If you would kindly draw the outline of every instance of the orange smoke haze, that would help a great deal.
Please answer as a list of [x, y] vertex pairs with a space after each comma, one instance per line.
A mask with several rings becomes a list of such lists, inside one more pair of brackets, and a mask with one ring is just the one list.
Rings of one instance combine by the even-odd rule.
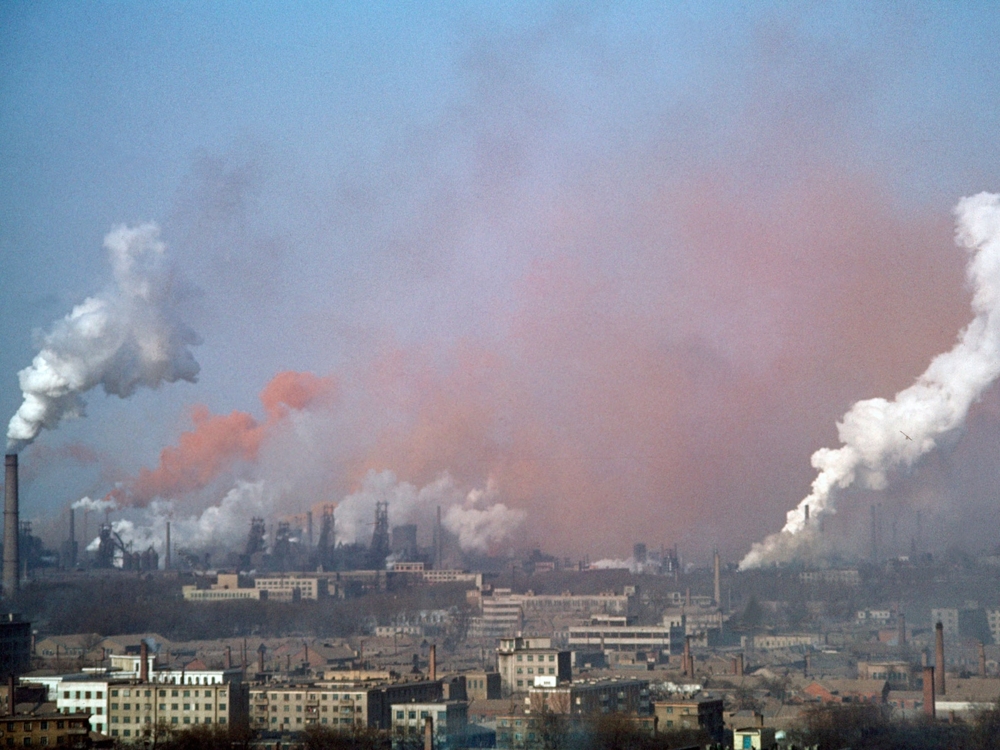
[[290, 410], [304, 410], [317, 401], [332, 398], [336, 393], [336, 383], [330, 378], [322, 378], [310, 373], [286, 371], [278, 374], [265, 386], [260, 395], [267, 417], [265, 422], [259, 423], [247, 412], [234, 411], [228, 415], [212, 415], [204, 405], [193, 406], [191, 413], [194, 429], [181, 434], [177, 445], [162, 450], [158, 466], [152, 469], [143, 468], [128, 486], [128, 499], [131, 504], [141, 506], [158, 497], [170, 497], [191, 492], [205, 487], [222, 472], [238, 462], [256, 461], [263, 440], [288, 416]]
[[[970, 313], [962, 285], [963, 259], [952, 243], [950, 216], [911, 216], [898, 209], [865, 178], [831, 171], [798, 178], [781, 191], [748, 200], [737, 184], [712, 173], [649, 196], [611, 224], [596, 206], [570, 198], [552, 210], [554, 224], [546, 229], [567, 249], [533, 265], [522, 280], [508, 336], [497, 344], [465, 341], [451, 353], [448, 367], [417, 349], [389, 351], [375, 364], [369, 384], [396, 418], [349, 474], [357, 481], [368, 470], [392, 469], [400, 478], [422, 485], [444, 470], [471, 486], [492, 477], [505, 501], [529, 511], [524, 544], [540, 544], [550, 551], [625, 555], [635, 540], [709, 549], [720, 542], [738, 549], [777, 525], [811, 481], [810, 453], [823, 444], [836, 444], [835, 421], [857, 398], [891, 394], [909, 384], [935, 354], [948, 348]], [[607, 268], [608, 247], [622, 247], [621, 264]], [[680, 243], [683, 254], [666, 250]]]

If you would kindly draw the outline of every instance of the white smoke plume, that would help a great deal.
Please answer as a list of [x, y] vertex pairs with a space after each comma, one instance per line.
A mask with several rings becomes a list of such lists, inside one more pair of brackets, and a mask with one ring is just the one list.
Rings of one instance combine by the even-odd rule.
[[1000, 373], [1000, 195], [983, 193], [961, 199], [956, 208], [956, 242], [970, 253], [966, 275], [973, 290], [972, 308], [974, 316], [951, 350], [934, 358], [925, 372], [911, 386], [897, 394], [891, 402], [881, 397], [857, 402], [837, 425], [842, 448], [822, 448], [812, 455], [812, 464], [819, 472], [809, 494], [789, 513], [783, 530], [754, 545], [739, 566], [744, 569], [810, 556], [818, 552], [818, 521], [824, 515], [834, 513], [837, 493], [860, 480], [868, 489], [883, 489], [887, 484], [889, 470], [911, 467], [918, 459], [939, 445], [940, 440], [963, 426], [969, 408]]
[[30, 366], [18, 373], [24, 401], [8, 424], [7, 451], [18, 451], [35, 439], [42, 428], [54, 429], [64, 417], [83, 415], [85, 404], [80, 395], [100, 385], [106, 393], [128, 398], [141, 386], [156, 388], [164, 382], [196, 381], [199, 367], [188, 347], [200, 343], [197, 334], [180, 320], [178, 307], [185, 289], [165, 258], [165, 245], [159, 238], [159, 230], [156, 224], [148, 223], [136, 227], [116, 226], [104, 239], [113, 271], [114, 285], [104, 293], [85, 299], [44, 336], [41, 349]]
[[437, 505], [442, 507], [442, 523], [446, 529], [457, 536], [460, 548], [464, 551], [485, 552], [490, 546], [507, 540], [525, 519], [525, 513], [517, 509], [511, 509], [497, 499], [497, 491], [489, 483], [485, 489], [475, 489], [467, 493], [459, 489], [447, 472], [429, 484], [419, 489], [410, 483], [398, 481], [392, 471], [375, 472], [370, 471], [363, 481], [361, 489], [345, 498], [336, 508], [337, 540], [367, 543], [370, 538], [376, 502], [387, 501], [390, 525], [420, 522], [427, 528], [433, 520]]
[[[455, 535], [462, 550], [484, 552], [508, 539], [525, 519], [524, 511], [509, 508], [498, 500], [498, 494], [492, 485], [465, 493], [458, 488], [447, 473], [422, 488], [398, 480], [391, 471], [368, 472], [359, 491], [348, 496], [336, 507], [336, 541], [368, 543], [371, 536], [376, 501], [388, 501], [391, 525], [419, 522], [429, 529], [439, 504], [443, 511], [442, 524]], [[274, 518], [281, 510], [283, 494], [265, 481], [238, 481], [218, 505], [209, 506], [199, 514], [178, 517], [174, 501], [156, 501], [144, 508], [125, 508], [129, 517], [115, 520], [111, 526], [125, 544], [131, 543], [137, 552], [152, 546], [162, 555], [167, 521], [171, 521], [171, 537], [175, 547], [196, 550], [238, 550], [245, 543], [251, 517]], [[95, 501], [85, 497], [72, 506], [98, 510], [115, 509], [113, 501]]]
[[82, 509], [86, 511], [94, 511], [99, 512], [112, 511], [117, 509], [117, 503], [112, 499], [103, 499], [95, 500], [88, 497], [84, 497], [70, 505], [72, 509]]
[[[270, 517], [276, 510], [276, 498], [262, 481], [253, 482], [239, 481], [225, 496], [219, 504], [207, 508], [200, 513], [177, 517], [175, 505], [172, 501], [153, 501], [149, 506], [139, 509], [124, 509], [131, 517], [114, 520], [111, 526], [126, 545], [131, 544], [134, 551], [143, 551], [151, 546], [162, 556], [165, 552], [166, 524], [170, 521], [172, 545], [177, 549], [206, 550], [239, 550], [245, 542], [249, 528], [249, 520], [254, 516]], [[113, 501], [90, 501], [90, 509], [104, 509], [101, 503], [109, 502], [114, 510]], [[87, 548], [96, 550], [99, 539], [95, 538]], [[72, 507], [85, 507], [82, 499]]]
[[471, 551], [485, 553], [493, 546], [507, 540], [526, 518], [524, 510], [508, 508], [504, 503], [498, 501], [496, 489], [490, 482], [485, 490], [475, 489], [469, 492], [461, 505], [453, 505], [445, 512], [442, 523], [446, 529], [457, 536], [460, 548], [464, 551]]

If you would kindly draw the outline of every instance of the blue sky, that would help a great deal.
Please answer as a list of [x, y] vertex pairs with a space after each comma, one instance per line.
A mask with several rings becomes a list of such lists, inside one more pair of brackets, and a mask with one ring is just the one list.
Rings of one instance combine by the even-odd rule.
[[[792, 250], [781, 251], [758, 288], [754, 226], [808, 226], [822, 201], [864, 195], [875, 228], [908, 237], [934, 232], [951, 274], [937, 289], [951, 290], [962, 266], [946, 240], [951, 207], [965, 193], [1000, 189], [997, 148], [1000, 16], [990, 3], [101, 3], [9, 2], [0, 11], [0, 222], [0, 412], [13, 414], [20, 401], [16, 375], [33, 357], [37, 334], [110, 280], [101, 239], [118, 222], [157, 221], [179, 267], [200, 292], [189, 301], [188, 322], [201, 334], [199, 383], [168, 386], [124, 401], [91, 392], [88, 416], [41, 437], [50, 446], [79, 441], [111, 456], [126, 475], [149, 463], [188, 426], [189, 404], [261, 414], [256, 395], [276, 372], [289, 369], [341, 374], [347, 394], [370, 391], [361, 372], [386, 349], [401, 349], [444, 374], [455, 370], [455, 347], [473, 342], [525, 377], [525, 400], [550, 408], [556, 434], [589, 434], [572, 408], [576, 388], [565, 373], [596, 368], [590, 355], [540, 361], [544, 341], [579, 341], [581, 352], [605, 345], [606, 303], [574, 319], [561, 295], [547, 296], [548, 274], [568, 264], [632, 316], [626, 330], [651, 330], [641, 349], [662, 347], [664, 361], [688, 361], [672, 347], [693, 347], [721, 372], [784, 383], [769, 349], [801, 340], [783, 331], [801, 317], [817, 327], [818, 361], [836, 362], [850, 344], [836, 322], [795, 308], [798, 267], [817, 283], [858, 267], [832, 244], [800, 265]], [[774, 425], [768, 456], [736, 455], [733, 464], [772, 478], [755, 485], [753, 521], [719, 521], [708, 534], [736, 549], [777, 522], [808, 485], [808, 454], [833, 435], [833, 422], [853, 400], [905, 385], [960, 324], [965, 303], [959, 288], [954, 302], [930, 305], [911, 335], [921, 337], [898, 363], [811, 372], [802, 389], [823, 394], [820, 405]], [[712, 243], [698, 190], [759, 218], [732, 218], [732, 247], [754, 299], [714, 305], [731, 288], [706, 269]], [[108, 477], [83, 466], [41, 469], [26, 485], [26, 507], [53, 513], [83, 492], [102, 493]], [[658, 537], [698, 538], [692, 507], [732, 515], [733, 478], [700, 493], [683, 481], [675, 509], [664, 507]], [[655, 509], [691, 460], [661, 445], [669, 471], [596, 477]], [[546, 479], [535, 492], [519, 477], [510, 497], [544, 528], [554, 525], [579, 485]], [[699, 392], [678, 401], [666, 430], [699, 424], [710, 434], [720, 426], [712, 406], [726, 399], [699, 373]], [[633, 429], [610, 418], [567, 452], [588, 456]], [[484, 470], [443, 463], [413, 469], [415, 483], [445, 469], [474, 484]], [[585, 545], [619, 550], [635, 531], [623, 522], [604, 540], [587, 535]], [[900, 296], [914, 280], [879, 265]], [[393, 416], [351, 422], [377, 436]], [[892, 335], [894, 320], [874, 320], [872, 336]], [[951, 329], [926, 339], [944, 309]], [[890, 253], [875, 235], [866, 254]], [[640, 439], [629, 455], [652, 450]], [[705, 450], [727, 452], [707, 437]], [[557, 544], [573, 550], [568, 531]]]

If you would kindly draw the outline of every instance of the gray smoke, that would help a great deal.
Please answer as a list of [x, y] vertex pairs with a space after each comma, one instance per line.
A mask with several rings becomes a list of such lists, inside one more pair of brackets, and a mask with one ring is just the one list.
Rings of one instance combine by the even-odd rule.
[[16, 452], [32, 442], [43, 428], [54, 429], [64, 417], [83, 416], [85, 408], [82, 394], [100, 385], [106, 393], [128, 398], [141, 386], [154, 389], [164, 382], [196, 381], [199, 367], [188, 347], [201, 343], [196, 333], [180, 320], [179, 308], [185, 287], [165, 258], [165, 245], [159, 238], [159, 228], [153, 222], [134, 227], [116, 226], [103, 240], [113, 270], [114, 285], [104, 293], [86, 299], [52, 327], [43, 339], [42, 347], [29, 366], [18, 373], [24, 401], [9, 422], [6, 450]]

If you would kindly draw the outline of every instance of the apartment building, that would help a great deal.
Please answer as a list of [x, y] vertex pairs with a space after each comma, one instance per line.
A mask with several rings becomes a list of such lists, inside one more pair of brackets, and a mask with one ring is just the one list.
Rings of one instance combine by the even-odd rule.
[[149, 683], [132, 683], [127, 685], [114, 685], [109, 687], [109, 736], [124, 738], [140, 738], [160, 731], [182, 731], [194, 726], [248, 727], [248, 713], [249, 691], [243, 684], [218, 684], [214, 685], [165, 687]]
[[311, 725], [325, 726], [334, 729], [348, 729], [352, 727], [365, 727], [388, 729], [392, 726], [392, 704], [397, 703], [422, 702], [436, 702], [442, 699], [442, 680], [417, 680], [392, 682], [332, 682], [255, 686], [250, 691], [250, 726], [255, 729], [285, 732], [302, 730]]
[[500, 675], [501, 693], [506, 696], [514, 692], [523, 692], [535, 683], [535, 678], [539, 676], [554, 677], [557, 682], [571, 680], [571, 652], [552, 647], [550, 638], [517, 637], [501, 639], [497, 654], [497, 671]]
[[300, 731], [309, 726], [316, 725], [339, 729], [368, 726], [368, 711], [367, 688], [356, 684], [328, 685], [274, 685], [251, 688], [250, 696], [251, 728], [272, 731]]

